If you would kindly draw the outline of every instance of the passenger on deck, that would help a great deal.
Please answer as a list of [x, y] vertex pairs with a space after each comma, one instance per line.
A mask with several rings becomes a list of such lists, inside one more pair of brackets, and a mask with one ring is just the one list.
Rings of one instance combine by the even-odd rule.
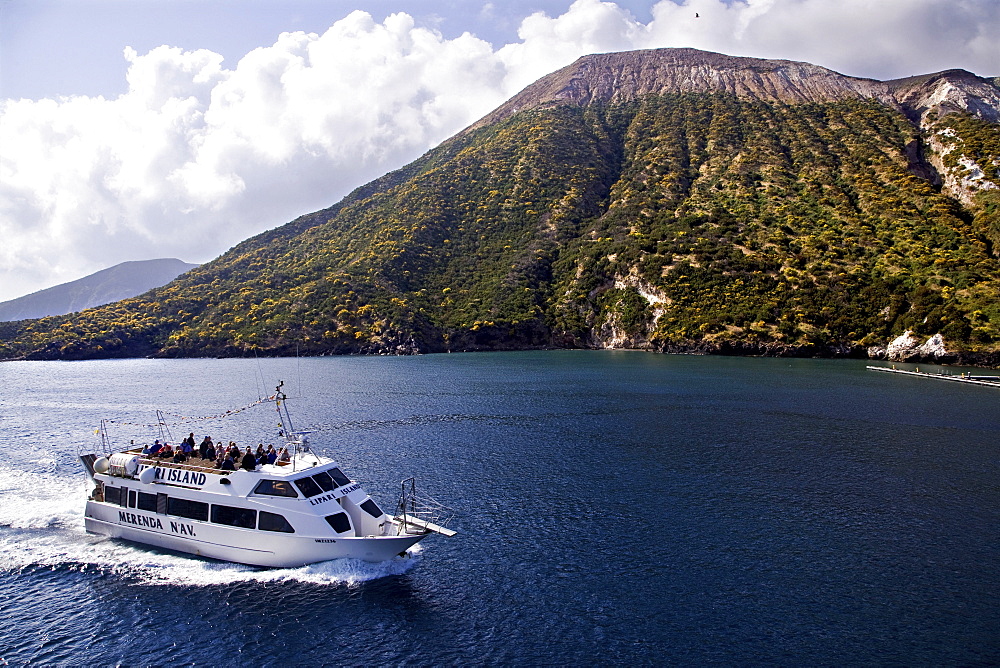
[[246, 451], [242, 458], [241, 467], [242, 468], [248, 471], [253, 471], [256, 469], [257, 463], [250, 446], [247, 446]]
[[223, 463], [227, 459], [227, 454], [225, 450], [220, 447], [215, 458], [216, 468], [221, 468]]
[[[214, 447], [212, 447], [212, 442], [210, 436], [206, 436], [203, 440], [199, 445], [199, 453], [203, 459], [214, 459]], [[213, 451], [213, 456], [209, 456], [207, 453], [210, 447]]]
[[155, 456], [165, 459], [169, 459], [173, 457], [174, 453], [172, 446], [169, 444], [165, 444], [162, 448]]
[[202, 455], [202, 458], [210, 461], [216, 459], [216, 451], [214, 446], [210, 440]]
[[236, 469], [234, 461], [230, 456], [226, 455], [219, 467], [220, 470], [230, 471], [234, 471]]
[[149, 455], [157, 455], [163, 446], [157, 438], [153, 445], [149, 449]]
[[286, 462], [290, 461], [290, 456], [287, 447], [283, 447], [280, 453], [277, 458], [277, 461], [282, 462]]
[[184, 463], [187, 459], [186, 455], [181, 447], [178, 447], [176, 450], [171, 462], [178, 463]]
[[195, 447], [195, 441], [193, 433], [189, 433], [189, 436], [184, 439], [181, 444], [182, 449], [184, 453], [190, 455], [194, 451]]
[[266, 453], [266, 459], [268, 464], [274, 464], [277, 459], [277, 453], [274, 448], [273, 445], [269, 444], [268, 449]]

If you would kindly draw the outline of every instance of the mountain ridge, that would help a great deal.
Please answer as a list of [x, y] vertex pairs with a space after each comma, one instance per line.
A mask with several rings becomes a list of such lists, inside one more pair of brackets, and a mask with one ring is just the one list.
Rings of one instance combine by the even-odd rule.
[[886, 82], [896, 99], [912, 116], [923, 122], [929, 112], [944, 113], [955, 111], [963, 111], [990, 122], [1000, 122], [1000, 88], [995, 80], [978, 76], [963, 69], [951, 69], [931, 74], [892, 80]]
[[172, 257], [141, 261], [126, 261], [81, 278], [0, 303], [0, 321], [11, 321], [63, 315], [137, 296], [151, 289], [165, 285], [181, 274], [198, 266]]
[[[977, 115], [987, 114], [988, 120], [996, 121], [1000, 94], [995, 83], [990, 80], [959, 69], [886, 81], [845, 75], [824, 67], [798, 61], [731, 56], [689, 48], [670, 48], [583, 56], [571, 64], [533, 83], [468, 128], [472, 129], [501, 120], [513, 113], [554, 104], [588, 104], [594, 101], [608, 103], [625, 101], [649, 94], [688, 92], [724, 92], [746, 98], [788, 103], [823, 102], [852, 98], [874, 99], [884, 104], [907, 108], [930, 100], [920, 97], [920, 93], [927, 84], [961, 78], [978, 83], [975, 96], [970, 96], [967, 110]], [[984, 95], [988, 101], [979, 100]]]

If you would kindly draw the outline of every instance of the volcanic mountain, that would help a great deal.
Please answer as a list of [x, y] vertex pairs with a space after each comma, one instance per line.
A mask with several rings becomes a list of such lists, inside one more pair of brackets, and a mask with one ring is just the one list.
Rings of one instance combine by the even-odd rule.
[[247, 240], [220, 257], [145, 295], [74, 315], [0, 325], [0, 357], [64, 358], [273, 354], [404, 353], [549, 347], [640, 348], [649, 350], [756, 354], [881, 356], [904, 333], [914, 341], [934, 337], [933, 354], [968, 362], [993, 363], [1000, 346], [1000, 90], [994, 81], [958, 69], [888, 82], [850, 77], [807, 63], [732, 57], [688, 49], [665, 49], [589, 56], [536, 82], [490, 114], [414, 162], [354, 191], [336, 205]]

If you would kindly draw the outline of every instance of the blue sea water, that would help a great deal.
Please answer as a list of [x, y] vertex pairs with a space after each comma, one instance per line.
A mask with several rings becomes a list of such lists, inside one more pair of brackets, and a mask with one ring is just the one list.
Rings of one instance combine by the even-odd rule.
[[[1000, 663], [1000, 390], [867, 371], [863, 362], [670, 356], [641, 353], [564, 351], [391, 357], [242, 360], [123, 360], [67, 363], [27, 362], [0, 365], [0, 664], [259, 665], [964, 665]], [[246, 444], [275, 438], [276, 420], [268, 404], [224, 418], [181, 420], [221, 414], [272, 391], [284, 379], [296, 428], [313, 428], [312, 445], [335, 459], [390, 510], [402, 479], [415, 475], [419, 488], [454, 509], [455, 538], [428, 537], [413, 556], [380, 564], [334, 561], [296, 569], [259, 569], [190, 557], [87, 534], [83, 530], [84, 477], [76, 451], [94, 448], [101, 418], [118, 440], [148, 439], [159, 408], [178, 439], [189, 431]]]

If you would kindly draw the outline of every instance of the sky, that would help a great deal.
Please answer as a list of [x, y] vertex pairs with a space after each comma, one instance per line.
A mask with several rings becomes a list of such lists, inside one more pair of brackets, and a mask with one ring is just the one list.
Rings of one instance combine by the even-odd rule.
[[1000, 76], [1000, 0], [4, 0], [0, 0], [0, 302], [72, 280], [124, 261], [172, 257], [198, 263], [209, 261], [248, 237], [333, 204], [355, 188], [409, 162], [483, 116], [531, 82], [587, 54], [661, 47], [691, 47], [733, 55], [806, 61], [854, 76], [889, 79], [962, 67], [982, 76]]

